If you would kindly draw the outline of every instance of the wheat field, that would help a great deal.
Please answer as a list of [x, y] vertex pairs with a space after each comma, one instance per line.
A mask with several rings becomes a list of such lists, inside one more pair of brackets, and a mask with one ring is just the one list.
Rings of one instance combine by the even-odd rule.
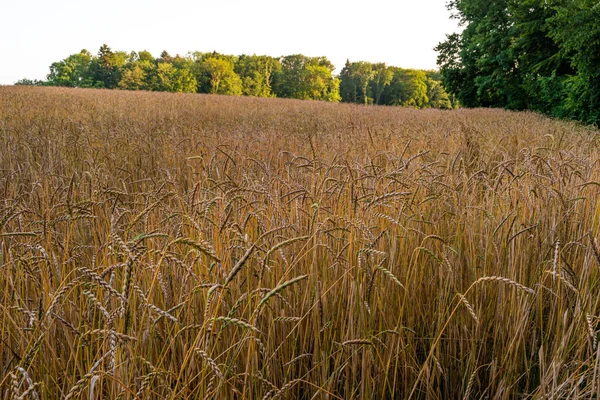
[[597, 339], [600, 326], [600, 131], [527, 113], [485, 109], [445, 111], [376, 107], [289, 100], [51, 88], [0, 87], [0, 398], [5, 399], [435, 399], [588, 398], [600, 395], [600, 352]]

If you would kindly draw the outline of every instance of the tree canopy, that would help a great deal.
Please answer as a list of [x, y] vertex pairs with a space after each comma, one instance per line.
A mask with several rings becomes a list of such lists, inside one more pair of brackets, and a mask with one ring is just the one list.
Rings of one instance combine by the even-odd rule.
[[325, 57], [311, 57], [300, 54], [277, 57], [261, 55], [228, 55], [215, 52], [193, 52], [184, 56], [178, 55], [173, 56], [164, 50], [157, 58], [147, 51], [131, 52], [114, 51], [106, 44], [94, 55], [85, 49], [62, 60], [52, 63], [46, 81], [21, 80], [16, 84], [62, 86], [73, 87], [219, 94], [223, 95], [292, 98], [336, 102], [340, 101], [364, 104], [395, 105], [421, 108], [426, 107], [449, 108], [456, 106], [444, 89], [439, 72], [401, 69], [381, 63], [357, 62], [348, 61], [338, 77], [334, 74], [335, 66]]
[[447, 39], [436, 47], [441, 75], [446, 89], [458, 98], [461, 104], [470, 107], [487, 106], [521, 110], [534, 110], [558, 117], [574, 119], [593, 124], [600, 123], [600, 8], [595, 0], [452, 0], [446, 5], [464, 28], [463, 33], [447, 35]]
[[418, 108], [427, 108], [431, 107], [449, 109], [457, 106], [456, 101], [452, 101], [441, 84], [439, 72], [434, 71], [428, 71], [398, 68], [381, 63], [374, 64], [362, 61], [356, 62], [347, 61], [340, 74], [340, 85], [341, 101], [365, 104], [395, 105]]

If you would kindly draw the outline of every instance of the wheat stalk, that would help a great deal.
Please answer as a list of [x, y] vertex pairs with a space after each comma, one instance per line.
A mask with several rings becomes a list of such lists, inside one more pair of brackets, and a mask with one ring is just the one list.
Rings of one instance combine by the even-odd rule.
[[459, 293], [457, 294], [459, 297], [459, 298], [461, 301], [465, 306], [477, 324], [479, 324], [479, 319], [478, 319], [473, 307], [472, 306], [467, 300], [465, 296]]
[[262, 299], [259, 303], [255, 312], [255, 315], [259, 313], [263, 305], [267, 303], [269, 299], [285, 289], [290, 286], [307, 278], [309, 275], [302, 275], [282, 283], [267, 293]]
[[386, 268], [381, 264], [378, 264], [374, 266], [376, 268], [383, 272], [383, 274], [387, 276], [389, 278], [397, 285], [403, 289], [406, 290], [404, 286], [392, 272]]
[[535, 294], [534, 290], [523, 285], [517, 282], [510, 279], [498, 276], [485, 276], [487, 277], [482, 277], [475, 281], [472, 286], [474, 286], [480, 283], [487, 282], [500, 282], [513, 287], [519, 290], [524, 291], [531, 294]]
[[245, 321], [240, 319], [220, 316], [221, 317], [212, 318], [213, 321], [222, 322], [226, 323], [227, 324], [231, 324], [253, 331], [258, 334], [261, 334], [261, 331], [253, 325], [248, 322]]

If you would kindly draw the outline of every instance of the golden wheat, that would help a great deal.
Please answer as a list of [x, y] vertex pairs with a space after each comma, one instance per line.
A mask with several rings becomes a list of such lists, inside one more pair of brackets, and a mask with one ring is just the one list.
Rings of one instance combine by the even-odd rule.
[[600, 306], [600, 136], [597, 130], [532, 114], [485, 109], [443, 111], [361, 106], [292, 100], [54, 88], [0, 87], [0, 372], [0, 399], [174, 399], [507, 398], [592, 398], [600, 396], [598, 337]]

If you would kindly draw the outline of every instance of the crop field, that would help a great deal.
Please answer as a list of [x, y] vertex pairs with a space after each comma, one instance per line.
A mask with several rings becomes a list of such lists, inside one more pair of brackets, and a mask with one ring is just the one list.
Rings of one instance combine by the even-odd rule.
[[53, 88], [0, 87], [0, 399], [435, 399], [588, 398], [600, 395], [600, 131], [535, 115], [490, 109], [420, 110], [291, 100]]

